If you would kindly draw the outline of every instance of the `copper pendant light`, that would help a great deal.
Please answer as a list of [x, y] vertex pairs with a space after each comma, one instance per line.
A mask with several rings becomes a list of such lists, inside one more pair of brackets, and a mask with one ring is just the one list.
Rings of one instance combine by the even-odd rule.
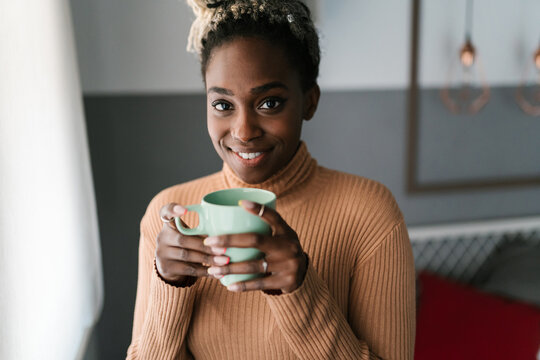
[[[529, 63], [525, 72], [524, 78], [516, 92], [516, 100], [521, 109], [526, 113], [532, 116], [540, 116], [540, 44], [534, 54], [532, 64]], [[531, 66], [534, 80], [531, 81], [527, 79], [531, 72]]]
[[[473, 1], [468, 0], [466, 11], [466, 22], [465, 41], [460, 50], [458, 59], [454, 61], [450, 69], [446, 86], [441, 90], [440, 94], [442, 102], [452, 113], [459, 114], [475, 114], [486, 105], [490, 97], [490, 89], [486, 81], [482, 65], [471, 39]], [[457, 61], [457, 74], [454, 70]]]

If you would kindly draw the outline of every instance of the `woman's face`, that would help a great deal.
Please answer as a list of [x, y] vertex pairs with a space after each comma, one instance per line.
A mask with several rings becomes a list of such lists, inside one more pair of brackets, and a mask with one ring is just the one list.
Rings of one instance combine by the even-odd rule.
[[205, 77], [207, 96], [207, 124], [210, 137], [218, 154], [243, 181], [250, 184], [263, 182], [282, 168], [291, 160], [299, 145], [303, 119], [309, 120], [314, 115], [319, 96], [319, 87], [315, 86], [306, 92], [302, 90], [298, 72], [291, 67], [282, 49], [264, 40], [256, 38], [237, 38], [214, 49], [207, 64]]

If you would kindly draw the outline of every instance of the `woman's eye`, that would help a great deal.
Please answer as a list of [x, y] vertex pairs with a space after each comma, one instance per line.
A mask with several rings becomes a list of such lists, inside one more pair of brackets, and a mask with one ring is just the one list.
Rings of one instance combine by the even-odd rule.
[[231, 109], [232, 108], [231, 104], [224, 102], [216, 102], [212, 103], [212, 105], [216, 110], [221, 111], [226, 111]]
[[282, 104], [282, 101], [278, 99], [270, 98], [271, 99], [266, 99], [261, 105], [259, 108], [262, 109], [274, 109], [278, 107]]

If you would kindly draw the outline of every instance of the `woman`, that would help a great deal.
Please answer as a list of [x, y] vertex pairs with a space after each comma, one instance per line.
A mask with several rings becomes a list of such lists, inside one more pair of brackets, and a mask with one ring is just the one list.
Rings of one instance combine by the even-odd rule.
[[[129, 359], [370, 359], [412, 359], [414, 350], [415, 318], [413, 257], [403, 217], [392, 195], [383, 185], [368, 179], [327, 169], [318, 165], [300, 139], [303, 121], [313, 118], [320, 95], [317, 79], [319, 62], [318, 38], [307, 8], [298, 0], [245, 0], [212, 2], [188, 0], [197, 16], [190, 35], [190, 45], [200, 56], [207, 97], [207, 125], [214, 147], [224, 162], [223, 171], [163, 190], [150, 203], [141, 223], [139, 274], [132, 342], [128, 350]], [[186, 214], [183, 205], [197, 203], [209, 192], [231, 187], [255, 187], [273, 191], [278, 197], [276, 211], [245, 201], [244, 208], [269, 223], [273, 231], [268, 237], [246, 234], [203, 238], [180, 235], [171, 219]], [[266, 254], [263, 260], [232, 264], [224, 254], [227, 247], [257, 247]], [[225, 274], [266, 273], [265, 277], [225, 287], [216, 280]]]

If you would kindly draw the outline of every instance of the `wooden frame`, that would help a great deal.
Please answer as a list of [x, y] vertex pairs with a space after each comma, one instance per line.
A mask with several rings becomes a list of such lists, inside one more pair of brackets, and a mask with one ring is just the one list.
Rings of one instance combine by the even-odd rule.
[[411, 46], [410, 79], [410, 84], [408, 96], [407, 169], [406, 180], [408, 193], [417, 193], [481, 189], [540, 185], [540, 176], [520, 177], [492, 178], [458, 181], [447, 181], [420, 183], [418, 179], [418, 144], [419, 122], [418, 116], [419, 110], [419, 88], [418, 81], [419, 45], [420, 15], [421, 0], [413, 0], [412, 9]]

